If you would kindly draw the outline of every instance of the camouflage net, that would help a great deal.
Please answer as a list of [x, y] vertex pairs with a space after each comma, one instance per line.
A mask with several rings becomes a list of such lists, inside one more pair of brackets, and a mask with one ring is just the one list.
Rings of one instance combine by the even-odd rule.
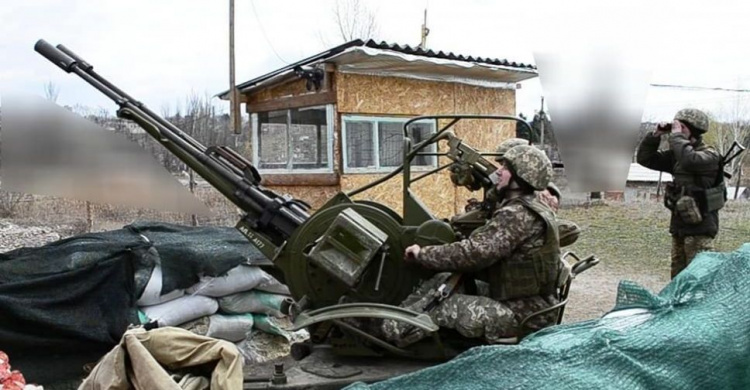
[[374, 384], [354, 383], [348, 389], [529, 389], [750, 389], [750, 248], [749, 242], [733, 253], [703, 253], [698, 255], [686, 269], [656, 296], [633, 282], [621, 281], [615, 308], [600, 319], [549, 328], [525, 339], [521, 344], [514, 346], [477, 347], [444, 364]]

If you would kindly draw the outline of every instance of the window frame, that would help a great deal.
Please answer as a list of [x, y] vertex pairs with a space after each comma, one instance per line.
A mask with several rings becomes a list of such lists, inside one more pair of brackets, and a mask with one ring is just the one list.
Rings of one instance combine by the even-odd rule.
[[[257, 112], [251, 113], [252, 138], [252, 162], [261, 174], [308, 174], [333, 173], [334, 169], [334, 155], [333, 146], [334, 140], [335, 108], [335, 104], [325, 104], [301, 107], [293, 107], [281, 110], [270, 110], [273, 111], [287, 111], [287, 132], [291, 123], [291, 110], [309, 108], [324, 107], [326, 111], [326, 123], [327, 131], [326, 144], [328, 161], [326, 167], [322, 168], [307, 169], [301, 168], [293, 168], [291, 155], [286, 168], [261, 168], [259, 147], [257, 147], [260, 135], [260, 131], [258, 114], [263, 112]], [[287, 148], [289, 148], [289, 137], [287, 137]]]
[[[403, 124], [412, 118], [389, 116], [372, 116], [341, 114], [341, 125], [342, 173], [347, 174], [378, 173], [388, 173], [393, 171], [398, 166], [380, 166], [380, 157], [379, 122], [395, 122], [401, 124], [400, 128], [403, 129]], [[368, 122], [372, 124], [373, 154], [374, 167], [348, 167], [347, 128], [347, 121]], [[410, 170], [416, 172], [432, 170], [438, 166], [438, 156], [428, 156], [433, 159], [429, 165], [412, 165]], [[414, 122], [416, 124], [431, 124], [433, 131], [429, 134], [431, 135], [437, 132], [437, 119], [424, 119]], [[438, 153], [437, 144], [431, 145], [432, 150], [423, 150], [426, 152]]]

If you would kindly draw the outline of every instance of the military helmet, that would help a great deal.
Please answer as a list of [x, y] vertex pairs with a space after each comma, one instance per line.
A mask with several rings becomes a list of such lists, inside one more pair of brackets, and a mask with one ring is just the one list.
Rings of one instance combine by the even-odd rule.
[[520, 145], [512, 148], [503, 156], [502, 162], [508, 165], [515, 174], [515, 176], [519, 178], [528, 184], [534, 189], [540, 191], [545, 189], [550, 182], [553, 175], [552, 164], [544, 152], [536, 147], [529, 145]]
[[495, 157], [495, 160], [499, 162], [501, 161], [504, 154], [508, 152], [512, 148], [516, 146], [523, 145], [529, 145], [529, 141], [521, 138], [510, 138], [500, 143], [498, 147], [496, 153], [500, 155]]
[[689, 108], [678, 111], [674, 118], [676, 120], [687, 123], [693, 127], [698, 133], [697, 135], [703, 134], [708, 131], [709, 127], [709, 119], [707, 115], [703, 112], [697, 109]]

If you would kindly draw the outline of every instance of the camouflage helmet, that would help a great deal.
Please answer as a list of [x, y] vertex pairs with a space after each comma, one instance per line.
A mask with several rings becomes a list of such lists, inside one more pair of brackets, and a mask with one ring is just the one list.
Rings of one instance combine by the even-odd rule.
[[521, 138], [510, 138], [500, 143], [498, 147], [496, 153], [500, 155], [495, 157], [495, 160], [499, 162], [502, 161], [502, 156], [506, 153], [512, 148], [516, 146], [523, 145], [529, 145], [529, 141]]
[[673, 120], [678, 120], [682, 122], [687, 123], [693, 127], [694, 129], [698, 131], [698, 135], [702, 134], [708, 131], [709, 127], [709, 119], [707, 115], [703, 112], [697, 109], [689, 108], [678, 111]]
[[510, 167], [516, 176], [531, 186], [533, 189], [541, 191], [545, 189], [550, 182], [553, 175], [552, 164], [544, 152], [536, 147], [528, 145], [520, 145], [512, 148], [504, 155], [502, 161]]

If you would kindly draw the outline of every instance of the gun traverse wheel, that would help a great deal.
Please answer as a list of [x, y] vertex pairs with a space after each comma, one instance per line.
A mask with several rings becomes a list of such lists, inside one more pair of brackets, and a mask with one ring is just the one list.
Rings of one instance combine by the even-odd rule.
[[[342, 296], [347, 296], [351, 301], [383, 303], [397, 305], [411, 293], [411, 289], [419, 279], [408, 270], [403, 263], [404, 246], [401, 240], [402, 231], [401, 224], [384, 211], [370, 205], [354, 203], [346, 203], [332, 206], [315, 214], [291, 236], [286, 248], [286, 257], [278, 264], [284, 271], [288, 287], [297, 301], [306, 295], [311, 304], [309, 308], [313, 309], [338, 304]], [[384, 246], [372, 260], [352, 288], [313, 262], [307, 255], [310, 249], [332, 224], [335, 218], [346, 208], [352, 209], [389, 236]]]

